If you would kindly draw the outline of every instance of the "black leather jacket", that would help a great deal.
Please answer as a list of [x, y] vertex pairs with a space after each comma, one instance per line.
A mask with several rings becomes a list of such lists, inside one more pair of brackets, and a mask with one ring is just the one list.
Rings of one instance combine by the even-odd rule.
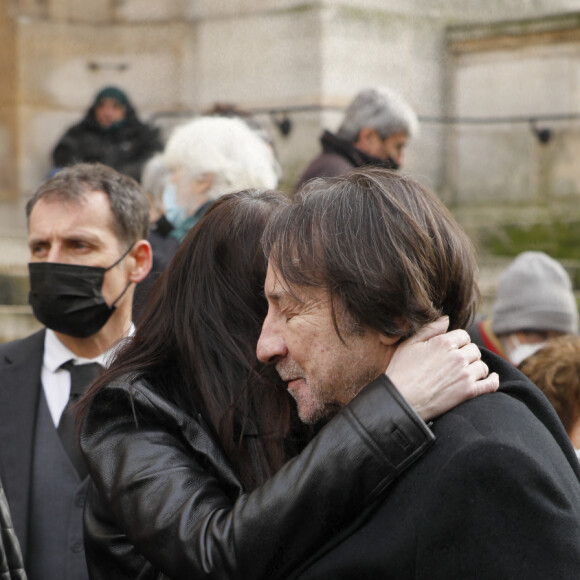
[[0, 577], [3, 580], [26, 580], [26, 575], [24, 568], [18, 540], [14, 531], [7, 501], [4, 491], [0, 484]]
[[81, 445], [92, 478], [85, 511], [85, 548], [92, 580], [150, 579], [233, 578], [286, 578], [309, 556], [353, 521], [363, 508], [381, 496], [389, 484], [432, 444], [434, 436], [384, 375], [370, 384], [317, 435], [298, 457], [288, 462], [274, 477], [255, 491], [244, 494], [239, 480], [200, 416], [193, 418], [155, 393], [146, 381], [112, 383], [95, 397], [82, 424]]

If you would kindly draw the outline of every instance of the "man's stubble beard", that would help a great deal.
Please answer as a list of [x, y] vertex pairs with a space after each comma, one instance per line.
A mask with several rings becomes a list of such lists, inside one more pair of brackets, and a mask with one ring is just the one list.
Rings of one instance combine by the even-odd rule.
[[[350, 367], [350, 373], [345, 377], [341, 372], [337, 372], [322, 384], [305, 376], [304, 369], [293, 360], [280, 362], [276, 365], [276, 369], [283, 381], [297, 377], [301, 377], [304, 384], [301, 389], [294, 389], [288, 388], [288, 392], [296, 402], [297, 406], [298, 416], [303, 423], [311, 425], [321, 422], [326, 422], [339, 413], [342, 408], [355, 398], [364, 387], [379, 375], [372, 369], [367, 368], [364, 357], [355, 363], [355, 367]], [[340, 395], [341, 402], [328, 395]], [[340, 371], [340, 366], [330, 366], [336, 370]]]

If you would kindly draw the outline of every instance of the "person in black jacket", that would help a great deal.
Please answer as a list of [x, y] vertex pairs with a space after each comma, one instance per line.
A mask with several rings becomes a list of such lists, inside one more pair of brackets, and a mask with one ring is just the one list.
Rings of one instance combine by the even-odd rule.
[[[109, 369], [84, 397], [80, 444], [92, 478], [85, 514], [85, 546], [92, 579], [217, 578], [284, 578], [384, 492], [394, 479], [428, 449], [432, 441], [424, 421], [472, 395], [496, 388], [496, 375], [481, 381], [488, 371], [463, 330], [437, 336], [447, 328], [444, 318], [400, 350], [398, 364], [327, 425], [295, 458], [285, 462], [300, 449], [289, 396], [274, 370], [256, 361], [255, 347], [267, 306], [262, 293], [266, 264], [259, 240], [269, 217], [287, 202], [282, 194], [270, 191], [243, 191], [222, 196], [186, 236], [172, 262], [154, 286], [142, 320]], [[401, 394], [414, 393], [408, 403]], [[409, 404], [422, 411], [418, 417]]]
[[8, 503], [0, 480], [0, 577], [6, 580], [27, 580], [19, 544], [17, 537], [14, 531]]
[[163, 149], [158, 130], [140, 121], [133, 106], [125, 93], [119, 88], [110, 86], [104, 88], [97, 94], [93, 103], [82, 120], [67, 130], [54, 149], [52, 155], [54, 170], [80, 162], [100, 162], [139, 181], [143, 164], [156, 152]]
[[[413, 335], [443, 313], [450, 317], [450, 328], [465, 328], [475, 312], [477, 294], [475, 254], [470, 241], [438, 198], [412, 179], [384, 169], [354, 170], [341, 178], [313, 180], [294, 201], [272, 217], [263, 238], [263, 247], [270, 260], [264, 288], [269, 307], [257, 348], [258, 359], [273, 364], [297, 402], [300, 419], [310, 423], [330, 417], [366, 393], [368, 381], [381, 376], [386, 364], [390, 370], [401, 340]], [[488, 351], [482, 350], [483, 361], [501, 377], [499, 391], [469, 400], [434, 419], [432, 428], [438, 439], [432, 450], [397, 479], [389, 493], [362, 511], [358, 520], [304, 563], [295, 576], [305, 579], [514, 579], [577, 579], [580, 568], [580, 463], [553, 408], [535, 385], [511, 364]]]

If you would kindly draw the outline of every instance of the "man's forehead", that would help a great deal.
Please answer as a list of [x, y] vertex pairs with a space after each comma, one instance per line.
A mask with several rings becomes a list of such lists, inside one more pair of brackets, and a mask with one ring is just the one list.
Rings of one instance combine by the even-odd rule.
[[272, 301], [289, 301], [298, 304], [305, 305], [309, 305], [326, 302], [329, 298], [329, 293], [328, 289], [322, 287], [296, 284], [292, 284], [283, 278], [275, 264], [269, 262], [267, 275], [265, 285], [265, 291], [266, 297]]
[[103, 204], [103, 198], [105, 198], [105, 204], [110, 209], [110, 201], [108, 195], [103, 191], [99, 189], [95, 189], [85, 186], [76, 190], [74, 194], [69, 193], [66, 188], [56, 189], [48, 192], [37, 201], [32, 209], [32, 212], [38, 205], [45, 204], [60, 204], [81, 206], [85, 205], [95, 198], [102, 198], [98, 200], [99, 204]]
[[91, 218], [87, 222], [87, 228], [99, 225], [99, 215], [105, 217], [107, 229], [115, 234], [113, 214], [108, 195], [101, 190], [87, 189], [77, 196], [70, 196], [65, 193], [58, 191], [54, 191], [49, 195], [42, 197], [36, 202], [31, 211], [29, 219], [29, 229], [43, 215], [43, 208], [47, 208], [47, 206], [58, 207], [60, 211], [66, 212], [67, 209], [84, 208], [90, 204]]
[[265, 292], [267, 296], [273, 299], [277, 299], [284, 295], [289, 293], [290, 291], [287, 284], [285, 284], [281, 278], [279, 271], [273, 263], [269, 260], [268, 264], [265, 285]]

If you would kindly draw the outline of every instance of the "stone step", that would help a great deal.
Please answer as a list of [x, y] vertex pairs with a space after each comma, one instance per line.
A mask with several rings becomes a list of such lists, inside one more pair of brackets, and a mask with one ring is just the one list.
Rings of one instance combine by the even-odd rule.
[[25, 232], [16, 231], [9, 233], [4, 229], [0, 233], [0, 274], [17, 275], [22, 275], [27, 276], [27, 265], [29, 258], [29, 253], [27, 240], [27, 236]]
[[28, 293], [29, 289], [27, 264], [29, 259], [29, 255], [26, 232], [22, 231], [9, 231], [4, 227], [0, 237], [0, 343], [24, 337], [39, 329], [43, 326], [36, 320], [28, 303]]

